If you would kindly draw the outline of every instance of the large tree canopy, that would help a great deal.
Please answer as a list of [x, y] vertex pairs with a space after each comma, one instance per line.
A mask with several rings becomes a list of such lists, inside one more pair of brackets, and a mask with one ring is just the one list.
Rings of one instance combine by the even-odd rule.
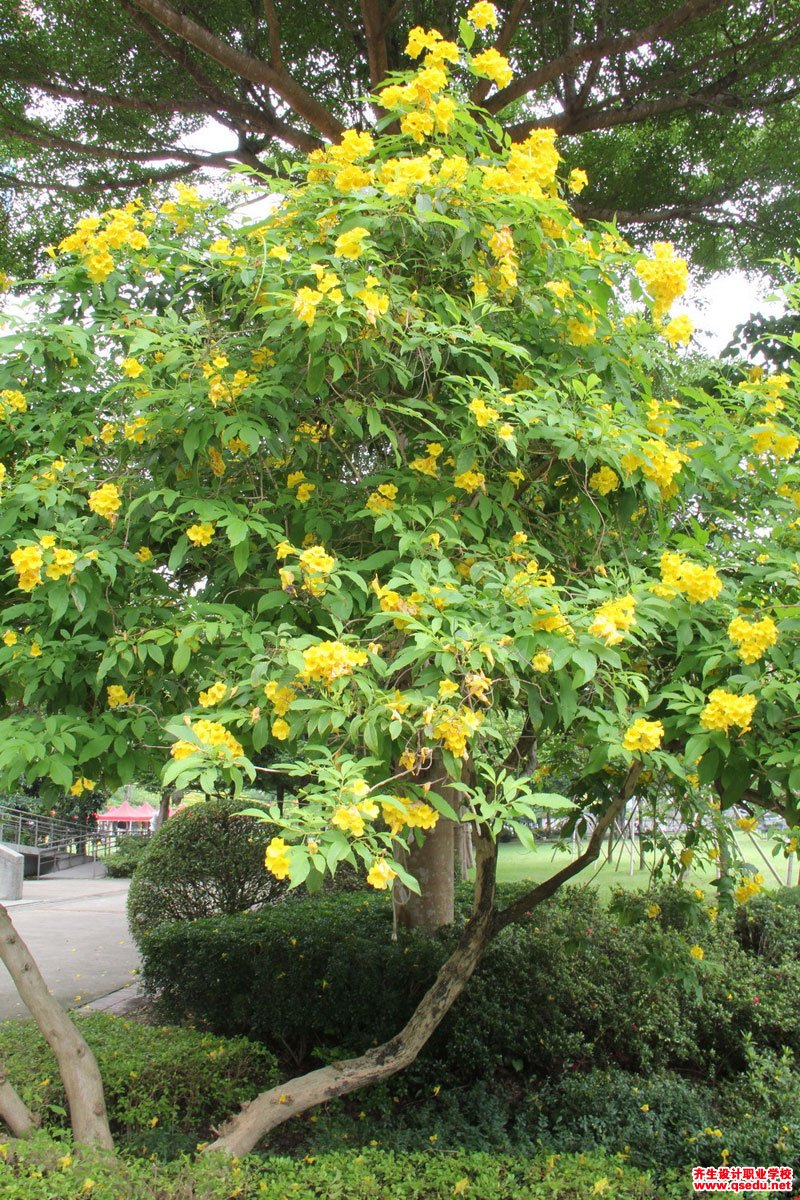
[[[458, 31], [458, 6], [450, 0], [340, 0], [313, 6], [293, 0], [210, 0], [196, 5], [150, 0], [0, 0], [0, 183], [8, 189], [1, 266], [16, 275], [35, 247], [56, 239], [78, 211], [202, 168], [258, 163], [287, 148], [306, 151], [322, 140], [337, 141], [346, 126], [372, 127], [381, 113], [362, 98], [392, 70], [408, 69], [407, 39], [411, 28], [433, 24], [449, 38]], [[479, 44], [507, 55], [515, 72], [513, 81], [479, 79], [471, 92], [519, 140], [543, 125], [563, 135], [562, 154], [577, 157], [590, 176], [583, 213], [639, 229], [643, 237], [672, 236], [691, 248], [701, 264], [751, 263], [797, 244], [798, 85], [800, 5], [794, 0], [690, 0], [667, 4], [643, 0], [502, 0], [498, 29], [486, 26]], [[230, 152], [188, 150], [184, 139], [213, 117], [230, 131]]]
[[[561, 161], [550, 129], [511, 143], [487, 116], [458, 102], [466, 80], [509, 79], [507, 63], [478, 39], [494, 9], [479, 0], [457, 43], [422, 28], [410, 38], [422, 64], [378, 93], [390, 123], [380, 138], [354, 128], [289, 165], [294, 178], [267, 216], [244, 223], [182, 182], [157, 209], [134, 202], [85, 219], [55, 250], [56, 265], [0, 344], [0, 595], [0, 785], [25, 780], [80, 793], [162, 769], [164, 783], [214, 791], [270, 771], [263, 754], [280, 755], [294, 784], [265, 857], [275, 877], [318, 886], [346, 860], [376, 889], [397, 888], [404, 916], [413, 924], [415, 888], [442, 901], [431, 923], [447, 921], [444, 879], [457, 829], [474, 835], [477, 863], [475, 915], [406, 1027], [386, 1043], [265, 1092], [224, 1128], [216, 1144], [236, 1154], [306, 1107], [386, 1078], [410, 1063], [457, 998], [492, 937], [588, 865], [608, 828], [650, 777], [682, 810], [686, 836], [675, 865], [723, 853], [722, 814], [739, 804], [785, 816], [777, 852], [798, 851], [798, 511], [800, 503], [797, 367], [698, 386], [674, 348], [692, 334], [687, 316], [669, 312], [686, 287], [687, 265], [666, 242], [641, 256], [610, 226], [582, 224], [567, 203], [584, 175]], [[509, 820], [525, 839], [526, 821], [545, 807], [565, 808], [594, 829], [587, 851], [501, 910], [493, 892], [498, 833]], [[58, 1018], [0, 908], [0, 953], [47, 1030]], [[70, 1098], [77, 1139], [110, 1141], [96, 1076]], [[719, 878], [720, 903], [746, 902], [761, 886], [752, 866], [728, 860]], [[535, 791], [536, 763], [556, 761], [570, 797]], [[65, 1031], [62, 1069], [80, 1075], [73, 1031]]]

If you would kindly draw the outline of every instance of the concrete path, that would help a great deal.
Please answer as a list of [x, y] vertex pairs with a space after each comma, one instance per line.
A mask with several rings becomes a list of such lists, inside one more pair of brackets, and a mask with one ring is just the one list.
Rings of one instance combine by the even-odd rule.
[[[129, 880], [75, 877], [71, 870], [52, 877], [25, 881], [22, 900], [6, 904], [14, 925], [28, 946], [53, 994], [68, 1008], [80, 1007], [135, 984], [138, 955], [129, 933], [125, 909]], [[5, 968], [0, 963], [0, 1019], [29, 1016]], [[91, 1005], [114, 1010], [110, 1005]]]

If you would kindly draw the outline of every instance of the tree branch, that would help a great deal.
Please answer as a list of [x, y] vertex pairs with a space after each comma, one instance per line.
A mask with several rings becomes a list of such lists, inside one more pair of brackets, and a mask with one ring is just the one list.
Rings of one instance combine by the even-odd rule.
[[649, 25], [620, 36], [606, 36], [586, 45], [575, 48], [514, 81], [491, 97], [485, 106], [489, 112], [496, 113], [514, 101], [539, 89], [566, 72], [572, 71], [581, 64], [627, 52], [656, 41], [664, 40], [682, 26], [695, 21], [720, 8], [729, 6], [733, 0], [687, 0], [681, 6]]
[[563, 884], [583, 870], [585, 866], [597, 859], [604, 835], [622, 811], [633, 793], [644, 765], [640, 759], [631, 765], [619, 795], [608, 807], [600, 817], [589, 840], [586, 850], [572, 862], [496, 914], [494, 924], [494, 932], [498, 932], [510, 924], [518, 920], [534, 907], [555, 893]]
[[274, 0], [263, 0], [263, 7], [269, 30], [271, 65], [278, 70], [283, 69], [280, 41], [280, 26]]
[[12, 1136], [19, 1138], [26, 1136], [38, 1127], [38, 1122], [19, 1096], [9, 1081], [4, 1063], [0, 1062], [0, 1118], [4, 1121]]
[[[298, 83], [284, 71], [237, 50], [214, 35], [210, 30], [174, 8], [164, 0], [131, 0], [136, 6], [166, 28], [238, 77], [269, 87], [287, 103], [297, 115], [302, 117], [321, 133], [333, 139], [339, 138], [344, 131], [344, 127], [325, 106], [320, 103]], [[126, 7], [126, 0], [117, 0]]]
[[236, 1156], [249, 1152], [268, 1132], [311, 1107], [388, 1078], [412, 1063], [460, 995], [479, 964], [492, 937], [497, 854], [497, 845], [485, 834], [478, 839], [475, 908], [456, 949], [440, 968], [435, 980], [404, 1027], [395, 1037], [357, 1057], [318, 1069], [264, 1092], [248, 1104], [222, 1127], [216, 1140], [206, 1147], [206, 1151], [223, 1150]]
[[52, 995], [27, 947], [17, 933], [5, 907], [0, 903], [0, 956], [13, 980], [19, 994], [55, 1055], [68, 1100], [72, 1130], [76, 1142], [113, 1150], [113, 1142], [108, 1124], [102, 1080], [93, 1054], [83, 1037], [61, 1006]]
[[360, 0], [360, 4], [364, 27], [371, 86], [375, 89], [385, 78], [388, 71], [388, 54], [384, 29], [384, 22], [381, 15], [379, 0]]

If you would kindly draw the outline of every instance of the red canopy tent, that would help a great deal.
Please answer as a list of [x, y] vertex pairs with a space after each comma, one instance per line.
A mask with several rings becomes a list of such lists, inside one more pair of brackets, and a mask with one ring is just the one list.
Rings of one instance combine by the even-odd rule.
[[148, 804], [134, 807], [126, 801], [116, 807], [99, 814], [97, 818], [99, 825], [108, 824], [122, 824], [135, 825], [149, 824], [152, 818], [156, 814], [157, 810]]

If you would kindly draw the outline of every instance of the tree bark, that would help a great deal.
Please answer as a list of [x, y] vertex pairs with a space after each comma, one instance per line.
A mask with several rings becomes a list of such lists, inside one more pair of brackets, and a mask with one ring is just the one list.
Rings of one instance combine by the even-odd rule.
[[406, 857], [406, 867], [420, 883], [421, 895], [406, 892], [407, 898], [395, 906], [397, 923], [400, 927], [422, 930], [429, 932], [453, 923], [455, 918], [454, 901], [454, 822], [441, 817], [435, 828], [425, 833], [423, 844], [414, 843]]
[[113, 1149], [113, 1142], [108, 1123], [102, 1080], [94, 1055], [80, 1033], [61, 1006], [50, 993], [44, 980], [27, 947], [17, 933], [5, 907], [0, 904], [0, 957], [11, 975], [19, 994], [55, 1055], [68, 1100], [73, 1135], [76, 1143]]
[[6, 1125], [12, 1136], [19, 1138], [23, 1137], [30, 1133], [37, 1127], [38, 1123], [36, 1119], [21, 1099], [16, 1091], [9, 1081], [4, 1064], [0, 1063], [0, 1118]]
[[[360, 1056], [313, 1071], [261, 1094], [221, 1127], [217, 1139], [205, 1148], [207, 1152], [219, 1150], [238, 1156], [248, 1153], [269, 1132], [292, 1117], [316, 1105], [389, 1078], [412, 1063], [462, 992], [478, 965], [493, 935], [496, 912], [494, 903], [497, 847], [485, 833], [478, 841], [478, 853], [475, 909], [455, 951], [440, 969], [436, 979], [403, 1029], [389, 1041]], [[452, 836], [450, 865], [452, 870]]]

